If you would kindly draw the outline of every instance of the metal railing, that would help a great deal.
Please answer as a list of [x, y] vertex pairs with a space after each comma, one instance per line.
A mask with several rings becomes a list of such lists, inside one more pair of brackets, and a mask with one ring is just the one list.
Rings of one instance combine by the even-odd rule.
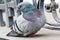
[[[16, 13], [16, 15], [15, 15], [14, 10], [15, 8], [17, 11], [17, 7], [16, 7], [18, 4], [19, 3], [23, 1], [23, 0], [0, 0], [0, 26], [3, 26], [3, 24], [6, 24], [6, 26], [9, 26], [13, 24], [13, 17], [14, 15], [16, 16], [20, 15]], [[3, 11], [5, 11], [6, 17], [6, 23], [3, 22], [3, 16], [2, 15]], [[1, 2], [3, 1], [3, 3]]]
[[[17, 12], [17, 6], [20, 2], [23, 2], [23, 0], [4, 0], [4, 3], [3, 4], [0, 4], [0, 13], [1, 15], [0, 16], [1, 19], [0, 20], [2, 20], [2, 21], [0, 21], [0, 24], [5, 24], [3, 21], [3, 18], [2, 18], [3, 16], [2, 15], [3, 10], [5, 11], [5, 14], [6, 14], [6, 26], [9, 26], [13, 24], [13, 16], [16, 16], [16, 17], [20, 15], [17, 13], [14, 12], [14, 9], [16, 9]], [[33, 5], [41, 11], [43, 12], [44, 15], [44, 0], [40, 0], [38, 1], [38, 4], [36, 3], [36, 0], [33, 0]], [[48, 23], [48, 22], [46, 22], [48, 25], [51, 25], [51, 26], [60, 26], [60, 23], [59, 22], [60, 22], [59, 18], [58, 18], [56, 11], [53, 12], [53, 11], [51, 12], [53, 14], [53, 16], [56, 22], [58, 22], [58, 24], [52, 24], [52, 23]], [[51, 3], [53, 3], [54, 2], [54, 0], [51, 0]], [[53, 7], [53, 8], [55, 8]], [[52, 1], [53, 1], [53, 2]], [[57, 18], [58, 18], [58, 19]]]

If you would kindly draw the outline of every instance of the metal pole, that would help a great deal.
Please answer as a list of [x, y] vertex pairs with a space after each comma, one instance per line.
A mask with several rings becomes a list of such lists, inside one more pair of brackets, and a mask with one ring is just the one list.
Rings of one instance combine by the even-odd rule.
[[9, 26], [12, 26], [14, 20], [13, 19], [14, 13], [14, 9], [13, 8], [9, 8], [8, 10], [9, 14], [8, 18], [9, 20]]
[[33, 0], [33, 4], [37, 9], [37, 2], [36, 1], [38, 0]]
[[6, 26], [10, 26], [9, 25], [8, 13], [7, 1], [8, 0], [4, 0], [5, 8], [6, 20]]
[[44, 15], [44, 0], [39, 0], [39, 9]]
[[5, 22], [3, 20], [2, 10], [0, 10], [0, 26], [5, 26]]

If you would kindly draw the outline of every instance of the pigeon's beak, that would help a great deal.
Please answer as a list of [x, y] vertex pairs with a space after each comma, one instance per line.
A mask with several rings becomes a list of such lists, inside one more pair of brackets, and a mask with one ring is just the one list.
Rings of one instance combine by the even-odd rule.
[[17, 6], [17, 8], [21, 11], [25, 8], [24, 3], [19, 3]]
[[26, 6], [24, 6], [21, 5], [17, 7], [17, 13], [19, 13], [23, 11], [25, 7]]
[[22, 9], [22, 7], [21, 6], [16, 7], [19, 8], [17, 9], [21, 11]]

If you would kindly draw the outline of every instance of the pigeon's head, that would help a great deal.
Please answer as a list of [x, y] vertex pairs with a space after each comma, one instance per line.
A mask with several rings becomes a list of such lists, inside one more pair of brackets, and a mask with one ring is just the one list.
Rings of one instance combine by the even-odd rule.
[[24, 16], [22, 17], [27, 20], [33, 22], [35, 22], [39, 19], [36, 19], [41, 17], [39, 16], [43, 14], [39, 11], [39, 10], [35, 8], [36, 7], [31, 4], [27, 2], [23, 2], [17, 5], [19, 6], [17, 6], [18, 10], [16, 11], [20, 12], [24, 12], [20, 15]]
[[21, 12], [19, 11], [26, 12], [36, 9], [35, 8], [32, 4], [31, 4], [27, 2], [21, 2], [23, 3], [19, 3], [17, 7], [19, 9], [16, 11]]

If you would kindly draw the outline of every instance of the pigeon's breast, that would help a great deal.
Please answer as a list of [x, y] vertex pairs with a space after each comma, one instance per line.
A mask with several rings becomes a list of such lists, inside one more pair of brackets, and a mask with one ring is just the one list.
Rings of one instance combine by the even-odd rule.
[[42, 26], [43, 28], [44, 23], [45, 25], [45, 20], [43, 16], [37, 21], [36, 22], [32, 22], [27, 20], [22, 17], [24, 16], [19, 16], [17, 19], [17, 24], [20, 30], [24, 33], [34, 33], [32, 32], [36, 33]]
[[25, 20], [22, 15], [18, 17], [17, 20], [17, 24], [20, 30], [24, 32], [27, 32], [27, 30], [30, 30], [30, 26], [32, 29], [31, 23], [32, 25], [32, 22]]

